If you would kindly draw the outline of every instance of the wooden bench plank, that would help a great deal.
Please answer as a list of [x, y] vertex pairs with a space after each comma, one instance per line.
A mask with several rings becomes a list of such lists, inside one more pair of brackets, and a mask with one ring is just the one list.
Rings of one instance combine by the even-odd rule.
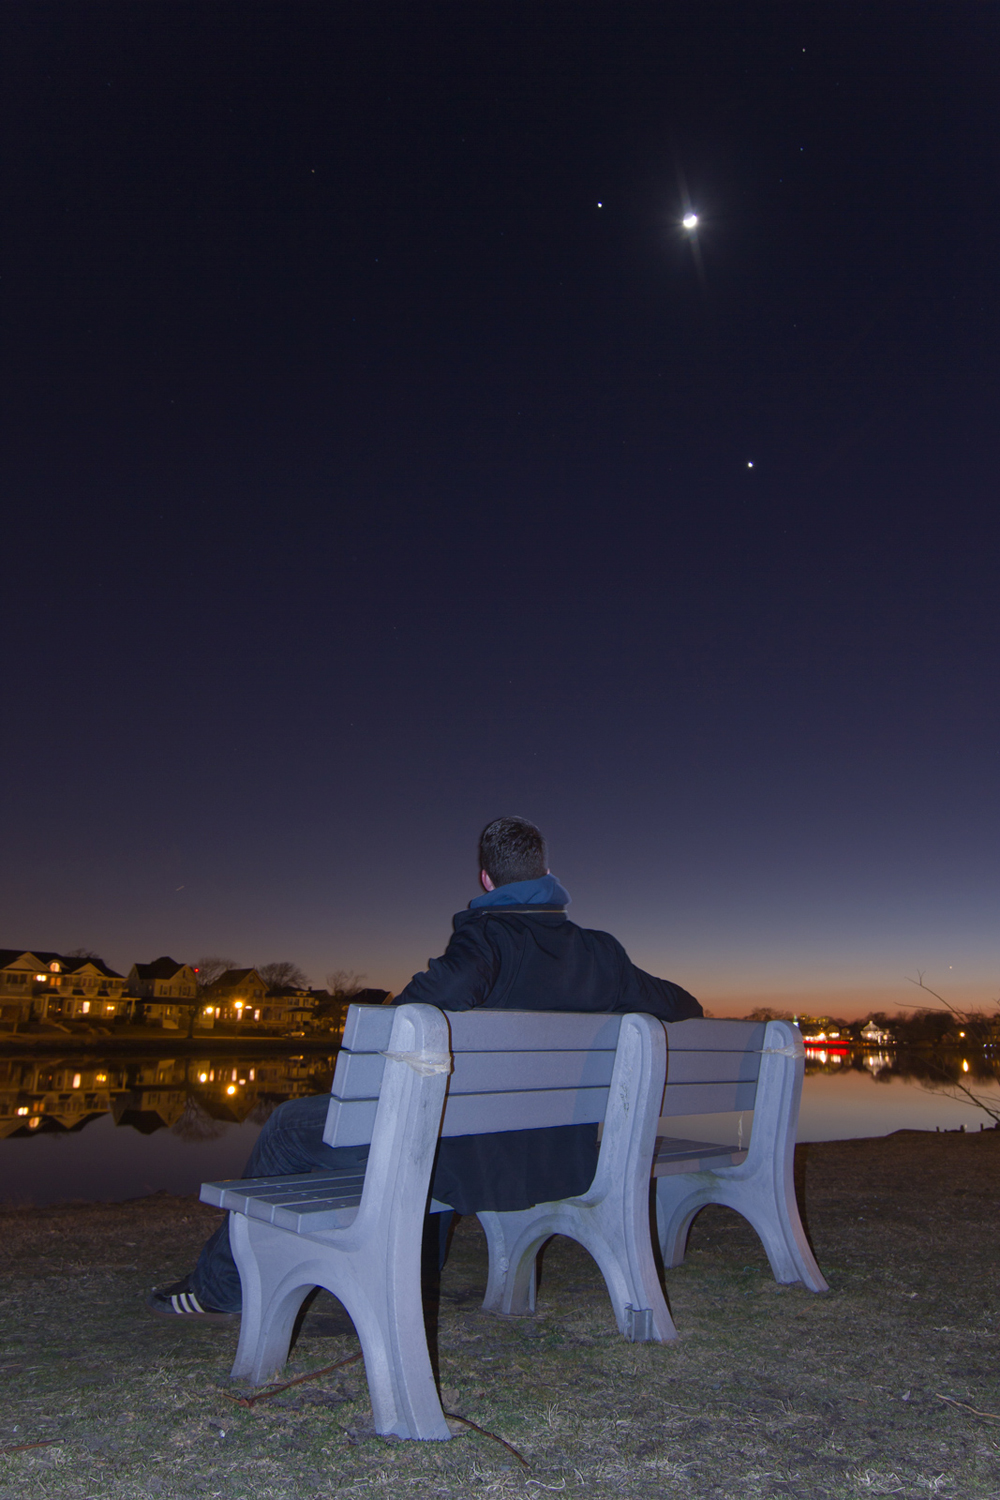
[[757, 1089], [756, 1081], [743, 1082], [675, 1084], [667, 1084], [661, 1109], [661, 1118], [665, 1120], [674, 1115], [688, 1115], [711, 1114], [754, 1109]]
[[748, 1151], [737, 1146], [697, 1141], [684, 1138], [658, 1137], [654, 1151], [652, 1174], [654, 1178], [674, 1173], [701, 1171], [704, 1166], [737, 1166], [747, 1159]]
[[[623, 1016], [615, 1014], [472, 1009], [466, 1012], [448, 1012], [452, 1051], [498, 1051], [615, 1050]], [[349, 1009], [341, 1046], [349, 1052], [381, 1052], [388, 1048], [394, 1007], [353, 1006]]]
[[[457, 1053], [448, 1083], [449, 1098], [459, 1094], [573, 1087], [607, 1086], [610, 1082], [615, 1058], [615, 1051], [531, 1051], [498, 1054], [485, 1051]], [[332, 1090], [334, 1097], [344, 1100], [377, 1098], [386, 1061], [383, 1053], [353, 1053], [344, 1055], [343, 1065], [338, 1068]]]
[[708, 1018], [692, 1018], [684, 1021], [667, 1023], [668, 1045], [671, 1052], [686, 1051], [718, 1051], [755, 1050], [759, 1051], [763, 1048], [767, 1023]]
[[709, 1082], [756, 1082], [759, 1075], [761, 1057], [759, 1052], [699, 1050], [677, 1050], [670, 1048], [668, 1052], [667, 1087], [673, 1087], [679, 1084]]
[[[518, 1093], [508, 1090], [498, 1093], [463, 1094], [447, 1098], [441, 1137], [499, 1133], [506, 1131], [603, 1122], [607, 1110], [608, 1088], [571, 1088], [536, 1090]], [[338, 1101], [331, 1102], [324, 1139], [330, 1146], [353, 1146], [370, 1142], [378, 1105], [377, 1099]]]
[[[448, 1085], [448, 1098], [465, 1093], [608, 1085], [614, 1065], [615, 1051], [519, 1051], [499, 1055], [485, 1051], [456, 1053]], [[668, 1058], [668, 1088], [687, 1083], [755, 1082], [759, 1072], [760, 1053], [730, 1051], [671, 1051]], [[354, 1053], [341, 1053], [332, 1089], [333, 1096], [339, 1100], [376, 1099], [379, 1091], [385, 1062], [385, 1053]]]

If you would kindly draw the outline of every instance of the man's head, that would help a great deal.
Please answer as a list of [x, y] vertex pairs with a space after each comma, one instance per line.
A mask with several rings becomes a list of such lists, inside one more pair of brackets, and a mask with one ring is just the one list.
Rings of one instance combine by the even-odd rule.
[[548, 873], [547, 856], [545, 841], [539, 829], [526, 819], [510, 816], [495, 819], [482, 832], [479, 844], [479, 860], [484, 886], [487, 890], [515, 882], [536, 879]]

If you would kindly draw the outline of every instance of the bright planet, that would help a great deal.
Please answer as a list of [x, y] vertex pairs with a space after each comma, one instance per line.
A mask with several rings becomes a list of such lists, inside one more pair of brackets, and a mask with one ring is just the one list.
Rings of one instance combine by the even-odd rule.
[[684, 215], [682, 222], [684, 228], [689, 231], [695, 229], [698, 224], [698, 217], [694, 212], [689, 212]]

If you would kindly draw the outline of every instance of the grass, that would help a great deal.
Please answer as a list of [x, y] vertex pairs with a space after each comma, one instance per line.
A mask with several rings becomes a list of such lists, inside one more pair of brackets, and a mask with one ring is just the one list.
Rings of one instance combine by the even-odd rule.
[[[738, 1500], [892, 1495], [1000, 1498], [1000, 1314], [996, 1274], [1000, 1221], [1000, 1131], [973, 1135], [903, 1132], [885, 1139], [799, 1147], [800, 1191], [817, 1255], [832, 1288], [824, 1297], [775, 1285], [756, 1237], [737, 1216], [713, 1207], [698, 1217], [685, 1266], [667, 1273], [668, 1295], [681, 1338], [667, 1346], [626, 1344], [617, 1333], [596, 1267], [575, 1244], [554, 1240], [545, 1252], [537, 1317], [523, 1320], [490, 1318], [478, 1309], [486, 1272], [485, 1243], [475, 1220], [461, 1221], [445, 1271], [438, 1327], [440, 1381], [447, 1407], [516, 1447], [529, 1467], [495, 1440], [464, 1426], [449, 1444], [404, 1443], [374, 1436], [361, 1363], [245, 1408], [232, 1398], [249, 1393], [229, 1379], [236, 1329], [171, 1325], [148, 1317], [141, 1302], [146, 1289], [183, 1271], [219, 1217], [193, 1200], [160, 1195], [123, 1205], [86, 1204], [1, 1211], [5, 1269], [2, 1308], [0, 1448], [45, 1443], [0, 1457], [0, 1498], [291, 1500], [304, 1496], [676, 1495]], [[341, 1360], [359, 1347], [339, 1305], [323, 1293], [312, 1303], [288, 1365], [288, 1378]]]

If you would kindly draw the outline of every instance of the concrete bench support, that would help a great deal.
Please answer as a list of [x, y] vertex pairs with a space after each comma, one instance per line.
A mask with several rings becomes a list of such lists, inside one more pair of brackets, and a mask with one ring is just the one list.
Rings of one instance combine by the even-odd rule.
[[[804, 1051], [799, 1030], [788, 1022], [772, 1021], [766, 1025], [755, 1092], [747, 1106], [755, 1110], [749, 1149], [713, 1163], [710, 1158], [698, 1162], [698, 1170], [684, 1170], [688, 1164], [669, 1150], [658, 1152], [654, 1162], [657, 1228], [664, 1267], [675, 1267], [683, 1262], [691, 1223], [700, 1209], [711, 1203], [729, 1206], [748, 1220], [761, 1239], [777, 1283], [801, 1283], [815, 1293], [829, 1288], [816, 1262], [802, 1226], [794, 1191], [794, 1153], [804, 1071]], [[668, 1025], [672, 1059], [675, 1034], [720, 1023], [688, 1021]], [[666, 1099], [670, 1099], [671, 1073], [668, 1067]]]
[[594, 1258], [604, 1276], [620, 1332], [633, 1341], [674, 1339], [677, 1334], [665, 1301], [653, 1258], [650, 1234], [648, 1172], [655, 1139], [667, 1052], [662, 1023], [644, 1015], [623, 1016], [609, 1097], [614, 1103], [606, 1118], [597, 1172], [590, 1190], [582, 1197], [544, 1204], [516, 1213], [481, 1212], [478, 1216], [489, 1244], [489, 1278], [483, 1309], [508, 1314], [528, 1314], [535, 1310], [536, 1256], [547, 1239], [559, 1233], [579, 1242]]
[[[315, 1286], [325, 1287], [343, 1303], [355, 1326], [362, 1346], [376, 1430], [404, 1438], [447, 1439], [450, 1435], [438, 1397], [426, 1344], [420, 1281], [420, 1248], [432, 1164], [438, 1138], [450, 1064], [447, 1021], [440, 1011], [425, 1005], [408, 1005], [395, 1011], [366, 1173], [357, 1206], [326, 1211], [343, 1216], [343, 1226], [297, 1232], [251, 1214], [259, 1199], [248, 1200], [250, 1210], [230, 1214], [230, 1239], [244, 1290], [240, 1341], [232, 1375], [261, 1384], [286, 1361], [293, 1324], [304, 1297]], [[236, 1200], [241, 1183], [223, 1184]]]

